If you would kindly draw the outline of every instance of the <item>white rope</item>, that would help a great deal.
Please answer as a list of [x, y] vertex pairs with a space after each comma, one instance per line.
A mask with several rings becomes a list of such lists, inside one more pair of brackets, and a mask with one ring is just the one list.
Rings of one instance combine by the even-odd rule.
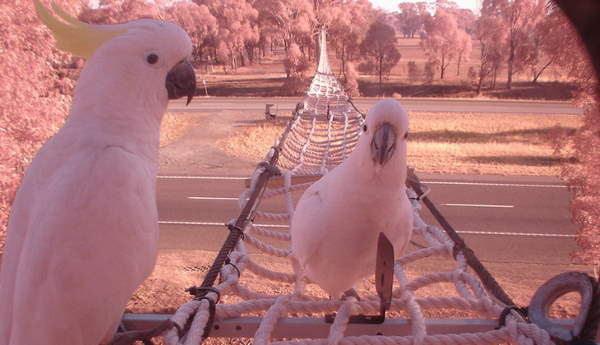
[[[221, 269], [221, 282], [215, 287], [223, 299], [230, 295], [242, 298], [241, 302], [218, 304], [214, 317], [223, 320], [251, 314], [263, 316], [255, 335], [254, 345], [367, 345], [432, 344], [438, 345], [467, 344], [494, 344], [510, 342], [526, 345], [532, 344], [545, 345], [554, 344], [547, 333], [533, 324], [528, 324], [515, 312], [506, 317], [506, 327], [486, 332], [428, 335], [423, 311], [466, 311], [477, 314], [484, 318], [498, 318], [506, 306], [488, 294], [476, 276], [469, 272], [465, 257], [460, 253], [453, 259], [454, 244], [442, 230], [424, 222], [419, 213], [421, 206], [414, 192], [410, 188], [407, 192], [414, 211], [414, 238], [421, 238], [427, 244], [396, 259], [394, 268], [395, 284], [390, 312], [404, 312], [410, 318], [411, 333], [401, 336], [345, 336], [351, 314], [378, 314], [380, 301], [372, 289], [359, 290], [360, 300], [350, 296], [344, 301], [327, 299], [323, 293], [304, 277], [291, 253], [289, 229], [271, 230], [248, 222], [243, 230], [244, 236], [229, 256], [230, 262]], [[267, 189], [260, 200], [273, 199], [267, 212], [264, 208], [265, 202], [253, 213], [253, 219], [263, 218], [289, 224], [294, 212], [294, 201], [310, 183], [293, 183], [295, 174], [324, 174], [347, 157], [354, 148], [361, 132], [364, 119], [349, 105], [347, 97], [332, 74], [317, 73], [310, 86], [303, 102], [304, 106], [292, 123], [285, 139], [279, 138], [275, 146], [280, 147], [278, 167], [282, 170], [283, 187]], [[277, 322], [286, 315], [303, 314], [317, 316], [337, 312], [327, 338], [271, 341]], [[186, 324], [191, 323], [189, 331], [180, 337], [177, 330], [171, 329], [163, 335], [167, 345], [200, 344], [209, 317], [209, 301], [204, 299], [183, 304], [171, 318], [182, 330]], [[450, 261], [452, 268], [444, 271], [427, 273], [410, 280], [405, 269], [411, 264], [425, 258], [436, 258]], [[448, 296], [418, 297], [420, 291], [440, 284], [455, 286], [455, 294]], [[260, 174], [265, 168], [260, 166], [251, 177], [250, 188], [241, 194], [239, 204], [242, 209], [256, 186]], [[247, 275], [278, 285], [277, 289], [266, 292], [254, 291], [252, 281], [245, 280]], [[270, 264], [276, 260], [283, 261], [287, 265], [284, 272], [274, 270]], [[205, 296], [214, 302], [218, 296], [210, 292]], [[246, 249], [247, 243], [257, 250], [250, 253]]]

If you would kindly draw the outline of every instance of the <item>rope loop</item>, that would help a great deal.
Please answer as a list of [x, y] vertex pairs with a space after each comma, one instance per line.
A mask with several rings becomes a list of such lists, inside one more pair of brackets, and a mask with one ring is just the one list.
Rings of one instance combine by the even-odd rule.
[[512, 306], [507, 306], [507, 307], [503, 309], [498, 318], [498, 326], [494, 329], [500, 329], [506, 326], [506, 320], [507, 316], [511, 314], [513, 311], [519, 314], [523, 319], [527, 319], [528, 313], [528, 308], [526, 307], [519, 307], [514, 305]]
[[[262, 167], [266, 170], [264, 171], [270, 175], [268, 176], [278, 176], [282, 174], [279, 168], [267, 161], [261, 161], [258, 165], [258, 167]], [[275, 150], [276, 152], [278, 151], [276, 150]]]
[[242, 240], [246, 239], [245, 238], [245, 235], [243, 230], [239, 227], [233, 223], [232, 224], [231, 222], [226, 224], [227, 227], [230, 232], [238, 232], [239, 235]]
[[230, 265], [237, 273], [238, 278], [242, 277], [241, 276], [241, 273], [239, 268], [233, 263], [232, 263], [230, 258], [228, 257], [225, 261], [225, 265]]
[[219, 290], [217, 288], [209, 286], [203, 287], [199, 287], [193, 286], [185, 290], [195, 297], [194, 299], [199, 301], [206, 298], [206, 295], [210, 292], [216, 293], [217, 297], [215, 303], [219, 303], [221, 294]]

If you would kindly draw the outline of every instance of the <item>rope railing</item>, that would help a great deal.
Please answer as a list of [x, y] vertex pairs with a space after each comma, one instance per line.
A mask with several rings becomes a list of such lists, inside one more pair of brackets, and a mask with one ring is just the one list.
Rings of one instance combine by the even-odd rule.
[[[188, 289], [196, 298], [180, 307], [174, 315], [158, 315], [144, 319], [126, 315], [123, 322], [131, 329], [164, 323], [171, 325], [163, 336], [167, 345], [198, 345], [208, 336], [253, 337], [253, 344], [304, 345], [493, 344], [508, 343], [549, 345], [585, 341], [592, 342], [596, 335], [599, 314], [600, 294], [598, 286], [585, 275], [573, 275], [548, 282], [549, 287], [536, 294], [528, 314], [515, 306], [512, 300], [480, 262], [427, 196], [416, 174], [409, 174], [407, 194], [412, 205], [414, 220], [413, 237], [419, 237], [426, 243], [396, 259], [394, 266], [394, 285], [388, 318], [381, 324], [355, 322], [354, 314], [367, 315], [380, 312], [380, 301], [369, 278], [359, 283], [360, 299], [331, 300], [313, 283], [300, 278], [287, 256], [291, 254], [289, 224], [294, 212], [294, 193], [298, 193], [344, 160], [354, 148], [361, 132], [364, 117], [345, 94], [332, 74], [317, 73], [303, 103], [305, 107], [298, 110], [266, 157], [257, 167], [240, 199], [240, 215], [227, 225], [230, 233], [200, 286]], [[546, 319], [547, 306], [557, 298], [556, 287], [561, 293], [576, 291], [582, 295], [582, 313], [576, 320], [551, 321]], [[424, 259], [443, 260], [451, 267], [444, 270], [424, 273], [412, 278], [409, 267]], [[454, 294], [431, 297], [423, 296], [423, 291], [450, 283], [454, 288]], [[425, 223], [420, 215], [421, 202], [428, 208], [444, 230]], [[475, 319], [431, 319], [426, 316], [433, 312], [448, 316], [456, 312], [475, 315]], [[256, 291], [256, 284], [248, 276], [277, 285], [277, 291]], [[254, 222], [259, 219], [287, 224], [288, 228], [268, 229]], [[261, 210], [262, 200], [274, 199], [282, 209]], [[273, 264], [282, 260], [287, 269]], [[331, 323], [326, 315], [336, 313]], [[563, 327], [569, 327], [576, 331], [566, 332]], [[259, 255], [270, 258], [260, 262]]]

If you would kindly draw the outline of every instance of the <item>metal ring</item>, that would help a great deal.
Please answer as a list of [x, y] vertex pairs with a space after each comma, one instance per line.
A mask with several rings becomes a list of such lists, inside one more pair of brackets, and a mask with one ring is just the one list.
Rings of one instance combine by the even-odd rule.
[[[570, 341], [580, 335], [589, 314], [594, 293], [594, 287], [588, 275], [580, 272], [566, 272], [554, 277], [546, 282], [537, 290], [532, 298], [529, 308], [529, 320], [544, 329], [554, 338], [564, 341]], [[580, 313], [575, 319], [573, 330], [566, 329], [557, 325], [550, 320], [547, 313], [551, 305], [560, 297], [570, 292], [576, 292], [580, 294], [581, 298], [581, 302]]]

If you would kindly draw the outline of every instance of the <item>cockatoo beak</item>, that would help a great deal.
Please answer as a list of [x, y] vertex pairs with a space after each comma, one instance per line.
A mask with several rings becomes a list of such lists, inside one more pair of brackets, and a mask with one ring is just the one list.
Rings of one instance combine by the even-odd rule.
[[166, 88], [168, 92], [168, 99], [177, 99], [184, 96], [187, 96], [187, 106], [190, 102], [195, 94], [196, 84], [196, 79], [195, 72], [191, 64], [188, 60], [182, 60], [168, 72], [166, 80]]
[[396, 145], [397, 136], [392, 125], [390, 123], [384, 122], [375, 132], [371, 141], [371, 155], [374, 162], [382, 166], [390, 160], [394, 153]]

